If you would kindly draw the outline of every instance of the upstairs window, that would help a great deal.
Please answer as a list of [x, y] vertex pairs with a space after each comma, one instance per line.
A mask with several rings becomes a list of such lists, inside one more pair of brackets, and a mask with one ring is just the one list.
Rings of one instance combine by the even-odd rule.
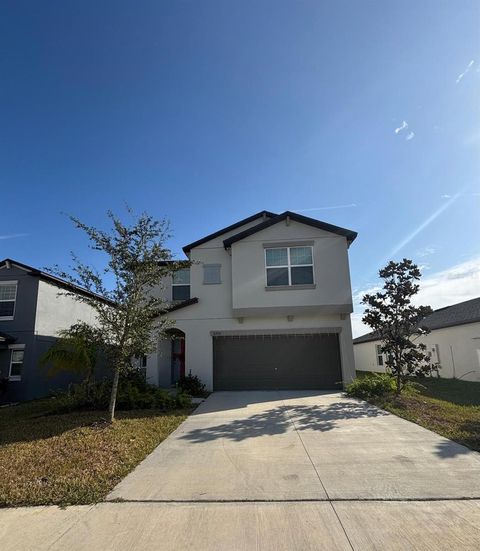
[[17, 289], [17, 282], [0, 282], [0, 320], [5, 319], [3, 320], [13, 319], [15, 310], [16, 297]]
[[299, 247], [291, 247], [265, 248], [265, 256], [267, 287], [284, 286], [309, 285], [314, 284], [313, 269], [313, 254], [311, 246], [303, 246]]
[[181, 301], [190, 299], [190, 268], [182, 268], [173, 274], [172, 291], [172, 301]]
[[221, 264], [204, 264], [203, 268], [204, 274], [203, 284], [206, 285], [217, 284], [221, 284]]

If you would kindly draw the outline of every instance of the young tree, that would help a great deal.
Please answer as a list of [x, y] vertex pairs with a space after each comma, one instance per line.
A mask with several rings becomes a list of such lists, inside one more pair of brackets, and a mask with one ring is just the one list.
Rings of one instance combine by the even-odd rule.
[[66, 329], [59, 331], [59, 338], [45, 353], [41, 358], [39, 363], [41, 367], [49, 366], [48, 375], [53, 376], [61, 372], [66, 371], [76, 373], [84, 376], [84, 383], [88, 389], [93, 379], [98, 356], [103, 344], [102, 332], [97, 328], [91, 326], [84, 322], [79, 322]]
[[155, 290], [160, 285], [164, 277], [187, 265], [189, 262], [172, 262], [170, 250], [164, 246], [169, 237], [168, 224], [165, 220], [158, 221], [146, 213], [137, 216], [128, 208], [128, 213], [133, 219], [130, 224], [126, 224], [109, 210], [107, 214], [111, 224], [110, 230], [106, 231], [87, 225], [75, 217], [69, 216], [76, 228], [85, 232], [91, 242], [90, 248], [103, 254], [105, 265], [101, 270], [83, 263], [72, 252], [73, 264], [70, 274], [56, 267], [51, 272], [75, 285], [87, 290], [94, 295], [66, 291], [74, 299], [90, 306], [96, 313], [96, 324], [108, 351], [113, 370], [113, 378], [109, 412], [110, 422], [114, 420], [117, 391], [121, 372], [132, 367], [132, 359], [153, 352], [159, 339], [173, 323], [163, 315], [167, 305]]
[[422, 326], [422, 319], [432, 311], [430, 307], [423, 306], [415, 307], [412, 303], [412, 299], [418, 292], [421, 273], [417, 265], [408, 259], [404, 259], [400, 262], [390, 261], [378, 274], [383, 281], [383, 290], [373, 294], [366, 294], [361, 301], [367, 306], [362, 321], [371, 327], [382, 341], [381, 348], [386, 357], [386, 366], [396, 378], [396, 394], [400, 394], [407, 379], [411, 376], [420, 376], [429, 373], [432, 369], [429, 356], [425, 352], [426, 348], [424, 344], [415, 342], [416, 338], [429, 332], [427, 328]]

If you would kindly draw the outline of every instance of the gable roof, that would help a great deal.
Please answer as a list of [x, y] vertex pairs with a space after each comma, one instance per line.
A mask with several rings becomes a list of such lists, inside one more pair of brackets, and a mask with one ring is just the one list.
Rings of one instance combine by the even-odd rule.
[[[445, 307], [441, 308], [434, 311], [422, 320], [421, 325], [425, 326], [431, 330], [467, 324], [471, 323], [480, 322], [480, 297]], [[372, 332], [352, 340], [354, 344], [358, 344], [377, 340], [381, 339], [377, 333]]]
[[189, 253], [191, 249], [196, 247], [220, 236], [226, 233], [234, 230], [257, 219], [262, 218], [266, 219], [278, 216], [276, 214], [269, 211], [263, 210], [251, 216], [241, 220], [231, 225], [221, 229], [198, 240], [183, 247], [183, 251], [186, 253]]
[[282, 212], [283, 213], [270, 218], [264, 222], [230, 237], [224, 241], [224, 247], [229, 248], [232, 244], [278, 223], [284, 220], [288, 219], [345, 237], [346, 237], [348, 244], [351, 244], [357, 236], [357, 232], [314, 219], [289, 211]]
[[0, 262], [0, 268], [9, 264], [20, 268], [26, 271], [29, 275], [38, 277], [42, 280], [53, 284], [57, 286], [76, 293], [81, 294], [99, 299], [99, 300], [108, 304], [114, 305], [114, 303], [108, 299], [88, 290], [73, 284], [62, 279], [17, 261], [7, 258]]

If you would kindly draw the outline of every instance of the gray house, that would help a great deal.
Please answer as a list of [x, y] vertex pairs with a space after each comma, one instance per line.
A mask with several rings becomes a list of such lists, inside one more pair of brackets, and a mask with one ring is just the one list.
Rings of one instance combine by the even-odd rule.
[[47, 395], [50, 390], [64, 388], [70, 383], [76, 380], [72, 374], [63, 374], [50, 378], [45, 370], [38, 366], [39, 359], [55, 341], [59, 330], [67, 328], [79, 321], [94, 323], [94, 314], [90, 307], [61, 292], [66, 290], [81, 294], [87, 292], [51, 275], [11, 259], [6, 259], [0, 262], [0, 378], [7, 382], [5, 391], [0, 396], [2, 402], [29, 400]]

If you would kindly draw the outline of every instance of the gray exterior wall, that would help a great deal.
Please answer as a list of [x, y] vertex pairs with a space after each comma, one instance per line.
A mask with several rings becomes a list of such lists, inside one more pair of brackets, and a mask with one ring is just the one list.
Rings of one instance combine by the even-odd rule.
[[[41, 286], [47, 285], [53, 289], [50, 299], [51, 304], [50, 313], [47, 319], [54, 317], [59, 306], [65, 307], [61, 302], [62, 298], [57, 302], [54, 298], [60, 289], [53, 285], [47, 284], [36, 275], [32, 275], [27, 271], [12, 265], [12, 268], [0, 267], [0, 281], [17, 281], [17, 290], [14, 320], [0, 320], [0, 332], [8, 334], [15, 339], [14, 345], [25, 345], [21, 379], [8, 381], [6, 392], [0, 395], [0, 402], [9, 402], [24, 401], [47, 396], [54, 390], [65, 389], [71, 383], [80, 381], [81, 377], [68, 373], [60, 374], [50, 378], [47, 373], [48, 368], [39, 368], [39, 360], [56, 340], [57, 328], [50, 324], [52, 330], [42, 334], [38, 331], [39, 327], [49, 327], [44, 321], [39, 324], [40, 317], [37, 308], [39, 301], [39, 290]], [[0, 378], [8, 377], [10, 365], [11, 351], [6, 344], [0, 343]], [[67, 327], [77, 321], [77, 311], [70, 319], [62, 319], [63, 327]], [[104, 366], [99, 366], [99, 372], [105, 373]], [[57, 315], [58, 320], [63, 316]], [[41, 316], [45, 319], [46, 313]]]

